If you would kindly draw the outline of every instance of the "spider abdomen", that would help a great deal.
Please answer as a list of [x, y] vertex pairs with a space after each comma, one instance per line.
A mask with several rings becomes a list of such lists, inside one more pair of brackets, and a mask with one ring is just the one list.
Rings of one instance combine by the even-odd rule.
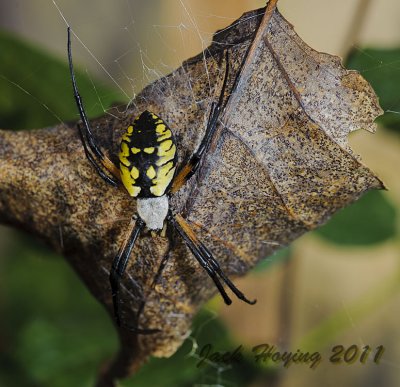
[[141, 115], [136, 118], [122, 137], [119, 157], [121, 178], [122, 182], [130, 195], [134, 197], [141, 197], [145, 198], [158, 197], [164, 195], [172, 180], [176, 169], [176, 144], [171, 130], [162, 119], [153, 113], [145, 110]]

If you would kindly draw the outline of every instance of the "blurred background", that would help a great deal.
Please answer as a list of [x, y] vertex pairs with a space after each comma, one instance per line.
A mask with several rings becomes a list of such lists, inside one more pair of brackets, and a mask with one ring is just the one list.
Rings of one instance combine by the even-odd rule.
[[[386, 115], [378, 119], [379, 131], [373, 135], [359, 130], [350, 137], [351, 146], [362, 159], [385, 183], [389, 190], [385, 192], [370, 192], [354, 205], [341, 211], [325, 226], [304, 236], [276, 255], [265, 260], [244, 278], [237, 280], [240, 289], [260, 300], [253, 308], [238, 302], [226, 308], [217, 297], [209, 302], [197, 318], [190, 336], [178, 353], [169, 359], [154, 359], [135, 376], [121, 383], [122, 386], [308, 386], [400, 386], [400, 331], [397, 314], [400, 310], [400, 243], [399, 232], [400, 184], [398, 168], [400, 156], [400, 2], [396, 0], [280, 0], [279, 8], [305, 42], [315, 49], [341, 56], [347, 67], [358, 70], [373, 84]], [[81, 78], [80, 87], [90, 117], [103, 114], [114, 101], [129, 102], [142, 87], [179, 66], [182, 61], [196, 54], [208, 45], [214, 32], [230, 24], [244, 12], [264, 6], [264, 1], [154, 0], [143, 1], [71, 0], [17, 0], [0, 4], [0, 127], [13, 130], [38, 128], [78, 118], [72, 95], [66, 60], [66, 19], [77, 35], [73, 44], [74, 61]], [[117, 350], [117, 339], [105, 310], [88, 293], [65, 261], [25, 234], [5, 227], [0, 227], [0, 386], [91, 386], [98, 368]], [[256, 363], [250, 349], [264, 343], [288, 350], [318, 351], [324, 359], [314, 371], [305, 363], [285, 368], [280, 364]], [[232, 351], [239, 345], [243, 346], [244, 359], [238, 364], [209, 363], [206, 367], [196, 367], [201, 347], [211, 342], [216, 351]], [[343, 345], [343, 356], [352, 345], [359, 349], [355, 360], [334, 364], [329, 361], [333, 347]], [[364, 365], [357, 358], [367, 345], [372, 351]], [[378, 365], [372, 360], [377, 348], [382, 345], [385, 349]]]

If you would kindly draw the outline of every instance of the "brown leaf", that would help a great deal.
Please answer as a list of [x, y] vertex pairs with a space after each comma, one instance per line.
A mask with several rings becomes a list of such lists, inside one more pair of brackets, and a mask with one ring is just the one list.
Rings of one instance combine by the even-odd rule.
[[[174, 131], [179, 145], [179, 163], [195, 151], [203, 136], [211, 105], [219, 96], [225, 72], [225, 51], [229, 52], [230, 69], [227, 89], [233, 93], [225, 96], [226, 107], [211, 148], [200, 172], [171, 199], [171, 207], [184, 215], [217, 258], [226, 274], [232, 277], [244, 274], [261, 259], [326, 221], [334, 212], [354, 201], [368, 189], [383, 188], [382, 182], [363, 165], [347, 146], [347, 134], [356, 129], [375, 130], [374, 118], [382, 113], [373, 90], [357, 72], [344, 70], [338, 58], [312, 50], [296, 35], [292, 27], [275, 9], [276, 1], [271, 1], [267, 8], [248, 13], [214, 36], [214, 41], [203, 53], [187, 61], [176, 71], [146, 87], [126, 112], [105, 116], [91, 122], [97, 140], [112, 160], [116, 160], [121, 135], [134, 117], [145, 109], [159, 113]], [[123, 190], [114, 189], [102, 181], [85, 158], [75, 125], [65, 125], [28, 132], [2, 131], [0, 153], [0, 217], [2, 222], [14, 225], [41, 237], [67, 258], [95, 296], [112, 312], [111, 292], [108, 277], [111, 264], [137, 206]], [[161, 333], [137, 336], [124, 329], [120, 330], [121, 352], [112, 366], [104, 370], [103, 381], [122, 376], [136, 369], [149, 355], [169, 356], [177, 349], [187, 335], [193, 315], [217, 290], [181, 240], [176, 235], [172, 246], [165, 237], [146, 234], [140, 237], [133, 251], [124, 282], [123, 321], [135, 321], [143, 297], [146, 301], [139, 323], [141, 328], [162, 328]], [[169, 250], [170, 257], [154, 289], [152, 283], [162, 259]]]

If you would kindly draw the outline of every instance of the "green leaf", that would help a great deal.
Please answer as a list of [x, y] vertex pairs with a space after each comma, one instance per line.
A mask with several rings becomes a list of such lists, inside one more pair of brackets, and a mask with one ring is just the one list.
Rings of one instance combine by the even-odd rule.
[[357, 70], [365, 77], [372, 86], [379, 97], [380, 103], [386, 113], [376, 121], [387, 128], [393, 129], [400, 133], [400, 94], [399, 90], [400, 80], [400, 48], [396, 49], [372, 49], [354, 50], [347, 60], [346, 67]]
[[333, 243], [344, 245], [369, 245], [383, 242], [395, 236], [396, 234], [396, 209], [389, 201], [386, 195], [380, 191], [370, 191], [355, 203], [335, 214], [327, 224], [316, 230], [316, 234], [328, 240]]
[[0, 328], [2, 344], [0, 359], [0, 385], [40, 386], [49, 387], [88, 386], [93, 384], [100, 365], [114, 355], [118, 345], [116, 334], [110, 319], [105, 310], [89, 293], [65, 260], [59, 258], [26, 236], [19, 237], [15, 243], [10, 244], [10, 250], [3, 253], [2, 262], [1, 290], [3, 296], [0, 300], [0, 315], [7, 317], [0, 320]]
[[[10, 252], [2, 252], [0, 314], [7, 317], [0, 320], [1, 341], [0, 368], [0, 385], [41, 386], [57, 387], [72, 386], [92, 386], [100, 364], [113, 356], [117, 349], [117, 338], [109, 317], [102, 306], [91, 296], [68, 264], [51, 253], [38, 242], [23, 235], [19, 235], [16, 242], [10, 244]], [[0, 32], [0, 46], [3, 53], [0, 63], [0, 128], [8, 129], [35, 128], [55, 124], [62, 120], [78, 120], [79, 114], [74, 100], [68, 66], [66, 59], [58, 59], [39, 49], [5, 33]], [[87, 115], [94, 116], [103, 113], [102, 103], [105, 109], [121, 97], [110, 88], [99, 84], [77, 71], [79, 89], [84, 98]]]
[[[0, 385], [12, 385], [16, 381], [22, 386], [64, 387], [71, 386], [92, 386], [101, 364], [112, 357], [117, 349], [117, 339], [110, 320], [105, 311], [88, 292], [66, 262], [53, 255], [48, 249], [32, 238], [25, 236], [19, 236], [2, 259], [2, 271], [8, 274], [2, 278], [1, 286], [5, 296], [0, 301], [0, 314], [8, 317], [0, 322], [0, 330], [7, 339], [0, 355]], [[172, 387], [214, 383], [222, 377], [226, 385], [244, 385], [259, 378], [265, 381], [274, 371], [257, 364], [246, 348], [241, 349], [243, 357], [238, 363], [210, 363], [198, 367], [200, 350], [207, 344], [212, 344], [212, 352], [233, 352], [239, 345], [230, 336], [228, 330], [213, 312], [202, 310], [195, 318], [191, 336], [171, 358], [165, 359], [153, 358], [133, 377], [120, 382], [120, 386], [153, 386]]]
[[271, 369], [266, 369], [256, 364], [253, 358], [244, 347], [238, 351], [244, 356], [239, 360], [226, 363], [220, 362], [204, 362], [199, 365], [200, 359], [199, 355], [204, 346], [211, 344], [212, 348], [210, 353], [221, 352], [219, 353], [234, 352], [239, 345], [232, 340], [222, 322], [212, 312], [202, 309], [193, 322], [192, 334], [172, 357], [165, 359], [152, 358], [150, 362], [142, 367], [136, 375], [125, 381], [121, 382], [121, 386], [126, 387], [134, 386], [139, 387], [155, 386], [160, 387], [172, 387], [200, 385], [216, 385], [216, 381], [223, 379], [223, 385], [230, 386], [248, 385], [262, 375], [264, 379], [271, 373]]
[[[66, 53], [65, 58], [59, 59], [32, 45], [4, 32], [0, 32], [0, 44], [2, 55], [0, 63], [0, 129], [26, 129], [43, 127], [59, 123], [60, 121], [78, 120], [79, 114], [74, 100]], [[101, 114], [115, 102], [124, 100], [121, 95], [110, 88], [90, 79], [77, 70], [77, 80], [80, 93], [83, 97], [88, 116], [96, 116]]]

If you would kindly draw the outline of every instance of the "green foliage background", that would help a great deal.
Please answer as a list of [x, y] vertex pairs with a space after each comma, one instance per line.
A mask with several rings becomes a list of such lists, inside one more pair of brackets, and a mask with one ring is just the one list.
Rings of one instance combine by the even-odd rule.
[[[5, 256], [1, 257], [0, 338], [0, 386], [91, 386], [101, 364], [112, 356], [117, 348], [117, 339], [106, 311], [91, 297], [64, 260], [54, 255], [36, 241], [19, 233], [13, 241], [6, 244]], [[0, 62], [0, 127], [14, 130], [36, 128], [57, 124], [57, 116], [61, 120], [76, 120], [78, 116], [73, 97], [66, 61], [57, 58], [11, 35], [0, 32], [0, 50], [7, 53]], [[197, 384], [214, 383], [222, 369], [224, 385], [247, 385], [252, 381], [268, 380], [276, 375], [273, 369], [259, 366], [247, 359], [233, 368], [219, 369], [212, 365], [196, 368], [198, 360], [193, 350], [194, 343], [212, 343], [215, 349], [235, 348], [238, 344], [234, 342], [220, 320], [209, 311], [203, 310], [195, 321], [192, 335], [171, 359], [154, 359], [135, 376], [120, 384], [124, 386], [187, 386]], [[397, 210], [384, 192], [370, 192], [355, 204], [341, 211], [327, 224], [315, 232], [321, 238], [342, 246], [362, 246], [379, 244], [396, 237]], [[400, 111], [400, 99], [399, 94], [400, 70], [392, 64], [400, 61], [400, 49], [394, 50], [365, 50], [352, 53], [348, 60], [347, 66], [361, 71], [374, 87], [385, 110]], [[99, 115], [113, 102], [124, 99], [116, 91], [90, 79], [78, 70], [78, 82], [90, 118]], [[400, 114], [386, 113], [379, 122], [400, 134]], [[268, 270], [273, 262], [278, 265], [290, 258], [290, 249], [285, 249], [274, 258], [260, 264], [256, 271]], [[28, 57], [35, 76], [27, 76], [24, 64]], [[104, 106], [99, 106], [98, 93]], [[11, 232], [3, 229], [8, 236]]]

